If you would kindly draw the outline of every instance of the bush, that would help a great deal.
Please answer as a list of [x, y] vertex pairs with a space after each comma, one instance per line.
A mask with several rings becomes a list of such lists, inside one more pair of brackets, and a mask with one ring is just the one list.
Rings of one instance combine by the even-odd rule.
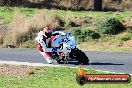
[[78, 28], [75, 27], [71, 29], [71, 33], [76, 37], [78, 42], [86, 42], [90, 39], [96, 39], [100, 38], [100, 35], [94, 31], [89, 30], [85, 29], [86, 30], [81, 30], [77, 27]]
[[80, 35], [81, 35], [81, 31], [79, 27], [74, 27], [70, 29], [71, 33], [76, 37]]
[[34, 40], [36, 36], [36, 33], [29, 33], [29, 34], [21, 37], [18, 41], [22, 43], [27, 41], [30, 40]]
[[125, 41], [132, 39], [132, 33], [126, 33], [124, 34], [123, 34], [117, 37], [120, 39], [118, 40]]
[[115, 18], [121, 22], [125, 21], [124, 20], [124, 18], [120, 15], [116, 15]]
[[60, 27], [64, 27], [65, 23], [66, 24], [64, 20], [60, 18], [59, 20], [58, 18], [59, 24]]
[[85, 29], [86, 30], [82, 30], [82, 35], [85, 37], [83, 38], [90, 37], [93, 39], [97, 39], [100, 38], [100, 35], [94, 31]]
[[77, 38], [77, 42], [83, 42], [84, 40], [83, 36], [81, 36], [81, 31], [79, 27], [73, 27], [71, 28], [70, 29], [71, 33]]
[[97, 26], [97, 31], [102, 34], [113, 34], [114, 35], [119, 33], [125, 30], [125, 28], [122, 23], [118, 20], [114, 18], [109, 18], [102, 20], [99, 22], [98, 23], [96, 26]]
[[64, 31], [66, 29], [63, 27], [58, 27], [53, 30], [55, 31]]

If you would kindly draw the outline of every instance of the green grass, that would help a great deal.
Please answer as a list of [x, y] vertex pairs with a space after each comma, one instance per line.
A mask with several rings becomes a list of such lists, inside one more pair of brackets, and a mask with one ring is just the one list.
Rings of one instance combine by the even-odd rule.
[[[33, 74], [29, 76], [25, 76], [21, 77], [14, 76], [0, 75], [0, 88], [130, 88], [132, 87], [132, 83], [128, 84], [87, 84], [83, 86], [78, 85], [76, 82], [76, 70], [75, 68], [65, 67], [43, 67], [39, 73]], [[100, 72], [91, 70], [87, 70], [86, 74], [104, 74], [104, 72]]]
[[18, 7], [7, 7], [5, 6], [1, 7], [0, 5], [0, 19], [1, 19], [7, 24], [9, 24], [12, 20], [13, 14], [15, 11], [19, 11], [23, 14], [28, 15], [26, 16], [33, 15], [35, 13], [36, 9], [30, 8], [24, 8], [20, 7], [22, 8]]
[[0, 7], [0, 17], [3, 21], [4, 20], [5, 23], [9, 24], [11, 22], [13, 14], [13, 9], [9, 7]]
[[[115, 17], [121, 20], [123, 18], [127, 17], [132, 18], [131, 16], [132, 12], [131, 11], [117, 12], [110, 12], [112, 11], [107, 12], [103, 12], [89, 11], [69, 11], [59, 10], [55, 10], [41, 9], [45, 14], [52, 14], [53, 12], [53, 11], [57, 13], [60, 17], [65, 18], [65, 17], [71, 15], [69, 16], [84, 17], [88, 16], [96, 19], [100, 19], [108, 17]], [[11, 22], [13, 14], [13, 12], [15, 12], [17, 10], [26, 15], [32, 15], [36, 13], [36, 12], [40, 10], [40, 9], [35, 8], [31, 8], [17, 7], [8, 7], [4, 6], [2, 7], [1, 5], [0, 10], [0, 18], [2, 18], [7, 24]]]
[[132, 48], [108, 48], [104, 49], [100, 49], [97, 51], [110, 52], [132, 52]]

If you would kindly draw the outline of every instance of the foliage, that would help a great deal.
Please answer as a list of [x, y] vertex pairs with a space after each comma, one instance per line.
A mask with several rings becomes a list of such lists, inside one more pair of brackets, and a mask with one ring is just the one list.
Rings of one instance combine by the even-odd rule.
[[79, 35], [81, 35], [81, 31], [79, 27], [72, 27], [70, 30], [72, 34], [76, 37]]
[[35, 9], [31, 8], [20, 8], [20, 10], [19, 8], [20, 12], [26, 15], [30, 15], [28, 16], [35, 14]]
[[9, 7], [3, 6], [4, 7], [0, 7], [0, 12], [12, 12], [13, 10], [13, 9]]
[[21, 42], [25, 42], [29, 40], [34, 40], [36, 36], [36, 34], [35, 33], [31, 33], [25, 36], [22, 36], [19, 41], [19, 42], [23, 43]]
[[66, 29], [63, 27], [58, 27], [53, 30], [55, 31], [62, 31]]
[[87, 37], [91, 37], [92, 39], [96, 39], [100, 38], [100, 35], [94, 31], [85, 29], [86, 30], [82, 30], [82, 35], [85, 37], [83, 38]]
[[71, 29], [71, 33], [76, 37], [78, 42], [85, 42], [89, 40], [90, 39], [96, 39], [100, 38], [100, 35], [94, 31], [86, 29], [82, 29], [82, 30], [77, 27], [75, 27]]
[[125, 21], [124, 20], [124, 18], [120, 15], [116, 15], [115, 18], [121, 22]]
[[132, 39], [132, 33], [124, 33], [126, 34], [118, 35], [118, 39], [122, 41], [126, 41]]
[[119, 33], [125, 30], [125, 28], [122, 23], [118, 20], [114, 18], [108, 18], [104, 19], [97, 23], [99, 24], [95, 25], [97, 26], [97, 31], [102, 34], [113, 34], [114, 35]]

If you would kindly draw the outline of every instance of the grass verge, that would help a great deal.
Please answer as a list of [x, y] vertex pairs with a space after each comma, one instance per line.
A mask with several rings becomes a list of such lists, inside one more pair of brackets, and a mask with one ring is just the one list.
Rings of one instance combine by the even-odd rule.
[[[28, 72], [27, 75], [22, 76], [16, 75], [13, 76], [8, 74], [9, 75], [3, 74], [5, 75], [0, 74], [0, 88], [72, 88], [70, 87], [75, 88], [114, 88], [112, 87], [117, 88], [131, 88], [132, 84], [132, 82], [129, 84], [87, 84], [83, 86], [78, 85], [76, 82], [76, 70], [78, 69], [67, 67], [39, 67], [39, 69], [37, 68], [36, 67], [34, 71], [33, 69], [32, 72], [32, 73], [35, 73], [33, 74], [28, 74], [30, 73], [31, 73], [31, 71], [29, 71], [29, 73]], [[92, 70], [87, 70], [87, 72], [85, 73], [92, 74], [107, 74], [109, 73], [100, 72]], [[26, 71], [27, 67], [29, 69], [29, 68], [30, 67], [24, 66], [26, 67], [21, 66], [26, 69], [22, 71]], [[13, 67], [12, 69], [17, 68], [21, 69], [20, 68], [19, 66], [15, 66], [17, 67]], [[1, 65], [0, 65], [1, 68], [5, 66]], [[36, 70], [38, 70], [40, 71], [34, 72]], [[30, 68], [31, 69], [34, 68], [33, 66], [32, 68]]]

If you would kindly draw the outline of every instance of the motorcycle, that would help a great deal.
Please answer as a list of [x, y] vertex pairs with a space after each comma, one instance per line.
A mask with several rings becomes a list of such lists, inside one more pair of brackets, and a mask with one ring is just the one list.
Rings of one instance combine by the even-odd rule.
[[[89, 60], [85, 53], [80, 50], [76, 47], [77, 43], [76, 44], [76, 39], [72, 34], [67, 32], [63, 32], [60, 36], [60, 34], [55, 36], [52, 36], [51, 39], [52, 39], [51, 46], [53, 48], [52, 51], [54, 52], [51, 52], [52, 57], [59, 63], [61, 63], [61, 61], [67, 62], [71, 60], [77, 60], [79, 64], [88, 64], [89, 62]], [[59, 49], [62, 51], [55, 52], [53, 51], [57, 51], [55, 50]]]

